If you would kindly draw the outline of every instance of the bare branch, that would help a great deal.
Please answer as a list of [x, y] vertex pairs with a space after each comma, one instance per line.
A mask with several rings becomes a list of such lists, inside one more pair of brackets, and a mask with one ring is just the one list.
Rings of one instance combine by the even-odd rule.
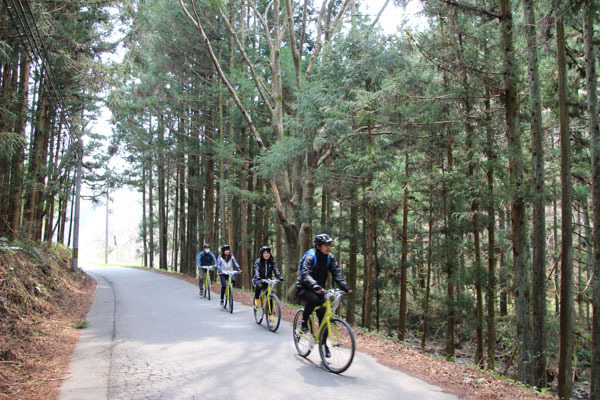
[[261, 97], [266, 104], [271, 108], [273, 107], [272, 103], [273, 99], [271, 94], [263, 81], [257, 74], [253, 64], [250, 60], [245, 50], [233, 28], [227, 18], [225, 18], [224, 10], [220, 7], [219, 11], [230, 33], [233, 37], [247, 65], [249, 66], [253, 79]]

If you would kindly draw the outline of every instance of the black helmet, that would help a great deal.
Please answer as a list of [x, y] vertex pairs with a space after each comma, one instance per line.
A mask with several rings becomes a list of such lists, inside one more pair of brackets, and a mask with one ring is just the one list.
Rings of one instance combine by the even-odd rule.
[[327, 234], [320, 234], [315, 236], [313, 241], [315, 246], [323, 244], [332, 243], [333, 241], [333, 239]]
[[266, 251], [270, 253], [271, 253], [271, 249], [268, 245], [264, 245], [266, 246], [262, 246], [259, 250], [259, 253], [262, 258], [263, 253]]
[[229, 250], [231, 249], [229, 245], [227, 244], [223, 244], [221, 248], [221, 251], [224, 252], [225, 250]]
[[203, 246], [203, 248], [210, 248], [210, 245], [208, 243], [204, 243]]

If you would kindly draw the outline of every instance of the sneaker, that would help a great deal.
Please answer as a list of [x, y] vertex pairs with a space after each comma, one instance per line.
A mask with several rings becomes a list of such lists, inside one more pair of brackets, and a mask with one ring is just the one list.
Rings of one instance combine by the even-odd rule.
[[254, 301], [254, 305], [257, 307], [260, 307], [261, 306], [260, 301], [260, 299], [255, 299]]
[[275, 318], [271, 313], [269, 316], [269, 321], [271, 322], [275, 322]]
[[222, 298], [220, 301], [220, 305], [223, 306], [224, 305], [224, 301]]
[[331, 353], [328, 346], [326, 344], [325, 346], [325, 356], [326, 358], [330, 358], [331, 357]]
[[302, 333], [307, 333], [309, 331], [308, 327], [307, 322], [303, 320], [301, 323], [301, 329], [300, 329]]

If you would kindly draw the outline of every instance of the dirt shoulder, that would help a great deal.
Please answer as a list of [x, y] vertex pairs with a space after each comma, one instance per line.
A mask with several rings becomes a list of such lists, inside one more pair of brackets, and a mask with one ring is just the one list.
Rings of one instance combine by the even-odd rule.
[[62, 382], [67, 376], [70, 359], [81, 331], [72, 326], [84, 320], [92, 301], [96, 283], [83, 272], [74, 273], [68, 268], [70, 255], [67, 249], [54, 247], [43, 250], [28, 248], [0, 248], [0, 399], [22, 400], [27, 399], [58, 399]]

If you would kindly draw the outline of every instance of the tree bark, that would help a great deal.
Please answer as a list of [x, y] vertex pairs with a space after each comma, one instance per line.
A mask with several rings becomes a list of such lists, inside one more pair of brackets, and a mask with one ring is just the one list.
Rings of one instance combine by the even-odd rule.
[[157, 145], [158, 149], [157, 166], [158, 181], [159, 221], [159, 269], [168, 270], [167, 259], [168, 244], [167, 237], [167, 217], [166, 206], [165, 183], [165, 157], [164, 153], [165, 149], [164, 138], [164, 130], [165, 130], [163, 117], [161, 114], [158, 119], [158, 141]]
[[403, 216], [401, 240], [402, 244], [401, 263], [401, 278], [400, 293], [399, 314], [398, 337], [401, 342], [405, 340], [407, 305], [407, 275], [408, 238], [408, 189], [409, 167], [409, 159], [408, 152], [405, 156], [405, 179], [407, 180], [405, 183], [403, 198]]
[[[349, 243], [348, 266], [348, 284], [354, 289], [356, 289], [357, 281], [357, 260], [359, 235], [358, 228], [358, 198], [356, 189], [353, 188], [351, 192], [350, 205], [350, 222]], [[347, 298], [346, 319], [349, 324], [355, 324], [356, 295], [352, 295]]]
[[503, 62], [504, 96], [510, 179], [513, 195], [511, 208], [512, 220], [512, 232], [513, 254], [516, 299], [515, 303], [517, 326], [517, 344], [519, 348], [518, 379], [523, 382], [529, 382], [531, 346], [529, 273], [526, 226], [527, 222], [525, 197], [526, 185], [524, 174], [521, 138], [518, 119], [517, 76], [516, 77], [515, 52], [513, 44], [513, 22], [511, 0], [499, 0], [499, 7], [501, 15], [501, 27]]
[[595, 20], [597, 9], [590, 0], [585, 6], [584, 13], [584, 39], [586, 70], [587, 107], [590, 138], [592, 173], [592, 242], [593, 256], [592, 260], [593, 276], [592, 286], [593, 290], [592, 306], [593, 310], [592, 323], [592, 357], [591, 392], [590, 399], [600, 400], [600, 135], [598, 121], [597, 88], [597, 76], [595, 68], [596, 57], [593, 40]]
[[571, 151], [567, 102], [568, 95], [566, 77], [565, 37], [562, 16], [557, 16], [556, 22], [557, 61], [558, 69], [558, 96], [560, 128], [561, 180], [561, 212], [562, 216], [561, 227], [561, 250], [560, 323], [559, 362], [558, 387], [558, 394], [560, 399], [571, 399], [573, 386], [572, 376], [574, 307], [572, 290], [573, 272], [572, 204]]
[[532, 153], [532, 166], [534, 187], [533, 202], [533, 228], [532, 232], [533, 258], [532, 294], [533, 308], [532, 365], [532, 378], [530, 383], [539, 388], [547, 387], [546, 358], [546, 328], [545, 245], [545, 189], [544, 158], [541, 99], [539, 75], [539, 66], [536, 33], [536, 20], [533, 0], [524, 0], [524, 13], [527, 42], [529, 90], [529, 100], [531, 119]]

